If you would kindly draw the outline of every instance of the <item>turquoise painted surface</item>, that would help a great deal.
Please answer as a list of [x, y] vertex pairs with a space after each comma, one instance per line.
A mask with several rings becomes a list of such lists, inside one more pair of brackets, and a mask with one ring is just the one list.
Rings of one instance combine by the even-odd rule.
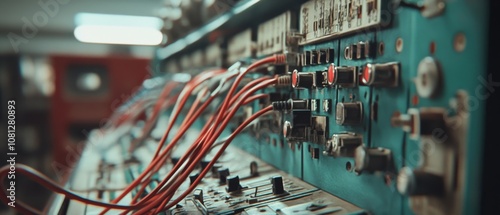
[[[345, 169], [347, 163], [355, 164], [352, 158], [336, 158], [320, 155], [320, 159], [312, 159], [307, 149], [311, 146], [324, 150], [324, 146], [305, 142], [302, 151], [303, 179], [308, 182], [355, 204], [375, 214], [413, 214], [407, 198], [398, 193], [394, 182], [398, 170], [404, 166], [417, 167], [420, 161], [420, 149], [417, 141], [412, 140], [399, 128], [391, 127], [390, 119], [395, 110], [406, 114], [408, 107], [447, 107], [458, 89], [465, 89], [471, 96], [471, 120], [467, 140], [467, 178], [463, 210], [464, 214], [478, 214], [480, 187], [480, 161], [483, 138], [481, 133], [484, 123], [484, 98], [488, 92], [479, 79], [487, 80], [485, 67], [486, 39], [486, 3], [477, 1], [448, 1], [445, 13], [432, 19], [424, 18], [415, 10], [407, 8], [400, 8], [391, 15], [391, 26], [379, 31], [359, 34], [317, 44], [304, 46], [302, 51], [329, 48], [334, 48], [336, 53], [335, 64], [342, 66], [364, 66], [367, 62], [382, 63], [395, 61], [400, 62], [401, 72], [399, 86], [395, 88], [362, 87], [347, 89], [321, 88], [309, 90], [295, 90], [298, 98], [310, 98], [319, 99], [319, 105], [325, 99], [331, 99], [333, 108], [337, 102], [353, 100], [362, 102], [364, 107], [364, 124], [359, 126], [340, 126], [335, 123], [335, 111], [325, 112], [321, 110], [312, 115], [329, 116], [329, 135], [343, 131], [352, 131], [364, 135], [364, 141], [367, 146], [389, 148], [393, 153], [395, 172], [389, 175], [393, 179], [387, 183], [382, 174], [363, 174], [359, 175]], [[432, 56], [439, 60], [444, 74], [444, 85], [442, 93], [435, 99], [419, 99], [418, 105], [413, 106], [411, 102], [412, 96], [417, 94], [413, 80], [417, 72], [418, 63], [426, 56]], [[384, 54], [377, 53], [376, 58], [364, 60], [345, 60], [342, 53], [347, 44], [367, 40], [384, 42]], [[460, 54], [453, 49], [453, 39], [458, 32], [465, 33], [467, 40], [466, 49]], [[277, 156], [283, 156], [285, 150], [278, 150], [273, 153], [267, 149], [260, 154], [266, 159], [278, 162]], [[310, 72], [326, 70], [328, 64], [303, 67], [302, 72]], [[374, 102], [378, 102], [377, 120], [370, 120], [370, 105]], [[396, 41], [399, 37], [403, 40], [403, 49], [400, 53], [396, 51]], [[434, 53], [430, 53], [431, 42], [435, 45]]]
[[[467, 91], [471, 100], [470, 124], [467, 137], [467, 169], [464, 199], [459, 204], [463, 205], [463, 214], [479, 214], [479, 206], [482, 145], [484, 141], [483, 132], [485, 120], [485, 100], [489, 92], [482, 80], [489, 80], [486, 74], [487, 28], [488, 6], [486, 1], [458, 0], [448, 0], [443, 15], [429, 19], [424, 17], [416, 10], [407, 8], [399, 8], [393, 13], [387, 14], [391, 20], [391, 26], [375, 32], [363, 32], [337, 39], [303, 47], [303, 51], [324, 48], [334, 48], [336, 54], [334, 63], [341, 66], [362, 66], [368, 62], [381, 63], [396, 61], [400, 62], [401, 70], [400, 85], [396, 88], [379, 88], [361, 87], [349, 89], [322, 88], [310, 90], [293, 90], [296, 98], [310, 98], [319, 99], [320, 110], [313, 115], [329, 116], [329, 127], [328, 136], [341, 131], [352, 131], [362, 134], [366, 145], [372, 147], [383, 147], [392, 150], [396, 171], [404, 166], [417, 167], [420, 161], [420, 149], [417, 141], [411, 139], [399, 128], [393, 128], [390, 124], [390, 118], [395, 111], [406, 113], [409, 107], [448, 107], [450, 100], [459, 89]], [[247, 133], [241, 135], [232, 143], [260, 157], [265, 161], [316, 186], [355, 204], [375, 214], [413, 214], [408, 203], [408, 198], [402, 196], [396, 191], [394, 180], [387, 184], [382, 174], [364, 174], [358, 175], [345, 169], [348, 162], [355, 166], [352, 158], [334, 158], [320, 154], [319, 159], [312, 159], [307, 150], [309, 146], [319, 147], [322, 152], [325, 146], [305, 142], [302, 147], [295, 145], [295, 150], [291, 149], [280, 133], [270, 132], [266, 135], [257, 136]], [[417, 92], [412, 80], [416, 76], [418, 64], [425, 56], [432, 56], [439, 60], [443, 72], [444, 80], [443, 90], [437, 98], [431, 99], [419, 98], [419, 105], [413, 105], [410, 100]], [[335, 104], [343, 100], [348, 101], [352, 98], [356, 101], [363, 101], [365, 124], [358, 126], [340, 126], [335, 123]], [[346, 45], [355, 42], [368, 40], [384, 43], [384, 54], [373, 59], [361, 60], [345, 60], [342, 55]], [[456, 52], [453, 47], [454, 38], [458, 32], [466, 35], [466, 49], [462, 52]], [[301, 71], [310, 72], [326, 70], [328, 64], [304, 67]], [[370, 105], [374, 102], [378, 103], [377, 120], [370, 120]], [[329, 99], [332, 103], [330, 112], [323, 111], [321, 105], [324, 99]], [[396, 41], [399, 37], [403, 40], [403, 49], [401, 53], [396, 52]], [[432, 42], [436, 46], [433, 54], [430, 49]], [[253, 110], [259, 109], [256, 102]], [[423, 0], [408, 1], [422, 3]]]
[[[417, 107], [426, 107], [431, 106], [448, 107], [449, 101], [459, 89], [466, 90], [470, 97], [470, 120], [467, 134], [466, 179], [464, 198], [462, 202], [463, 214], [479, 214], [480, 181], [482, 154], [484, 139], [483, 132], [485, 121], [485, 106], [487, 93], [489, 93], [480, 80], [488, 80], [486, 73], [487, 33], [488, 15], [488, 1], [481, 1], [456, 0], [447, 2], [445, 11], [441, 16], [429, 19], [416, 15], [411, 26], [414, 37], [412, 41], [414, 47], [412, 59], [417, 64], [424, 56], [434, 56], [441, 64], [444, 77], [444, 87], [441, 95], [435, 99], [421, 99]], [[453, 44], [454, 38], [457, 33], [463, 33], [466, 37], [466, 46], [463, 52], [454, 51]], [[434, 54], [430, 54], [429, 45], [433, 41], [436, 45]], [[410, 71], [412, 77], [416, 76], [417, 67], [413, 66]], [[416, 89], [413, 85], [410, 89], [410, 95], [416, 94]], [[408, 147], [407, 154], [417, 149]]]
[[[337, 158], [321, 155], [319, 159], [313, 159], [309, 156], [307, 151], [304, 151], [304, 180], [376, 214], [393, 214], [401, 212], [402, 201], [402, 197], [394, 188], [393, 184], [387, 186], [383, 174], [372, 174], [364, 173], [360, 175], [346, 169], [348, 162], [354, 169], [354, 160], [351, 158]], [[391, 141], [380, 144], [375, 144], [371, 141], [370, 128], [370, 106], [372, 99], [372, 88], [365, 86], [361, 86], [354, 88], [320, 88], [313, 91], [312, 95], [307, 95], [301, 98], [314, 98], [322, 100], [326, 98], [333, 98], [332, 108], [339, 102], [361, 101], [363, 104], [364, 119], [362, 125], [352, 126], [341, 126], [336, 124], [334, 107], [332, 112], [328, 113], [321, 112], [317, 115], [324, 115], [329, 117], [329, 137], [333, 134], [348, 131], [363, 135], [364, 144], [371, 147], [378, 146], [401, 151], [402, 134], [399, 138], [396, 144]], [[336, 65], [341, 66], [362, 66], [369, 62], [373, 62], [373, 59], [359, 60], [348, 60], [344, 59], [344, 49], [346, 46], [356, 42], [369, 40], [374, 43], [376, 39], [376, 33], [368, 33], [335, 40], [338, 45], [336, 49]], [[308, 46], [304, 47], [305, 50], [322, 48], [330, 42], [314, 46]], [[310, 143], [306, 143], [306, 149], [310, 144], [313, 147], [320, 147], [323, 151], [325, 146]], [[302, 71], [317, 70], [319, 66], [305, 67]], [[402, 103], [406, 108], [406, 94], [402, 93]], [[385, 98], [379, 98], [380, 101]]]

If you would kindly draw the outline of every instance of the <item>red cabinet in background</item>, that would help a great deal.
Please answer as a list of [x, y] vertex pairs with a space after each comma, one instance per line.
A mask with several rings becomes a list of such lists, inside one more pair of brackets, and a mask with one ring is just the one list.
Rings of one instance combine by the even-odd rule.
[[129, 98], [141, 85], [144, 80], [150, 77], [149, 67], [150, 59], [141, 59], [120, 56], [102, 57], [60, 56], [52, 56], [51, 61], [55, 78], [55, 89], [51, 101], [51, 119], [53, 142], [53, 152], [54, 160], [52, 165], [59, 179], [71, 170], [72, 166], [78, 159], [84, 146], [90, 130], [104, 124], [115, 109]]

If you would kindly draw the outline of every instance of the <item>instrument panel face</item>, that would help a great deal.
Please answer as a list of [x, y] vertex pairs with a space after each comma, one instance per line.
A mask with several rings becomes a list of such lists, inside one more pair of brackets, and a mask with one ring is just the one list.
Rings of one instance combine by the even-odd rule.
[[[448, 2], [440, 1], [418, 1], [413, 5], [426, 4], [429, 9], [419, 11], [413, 8], [400, 6], [390, 10], [390, 1], [320, 1], [305, 1], [298, 12], [299, 22], [298, 33], [290, 37], [294, 38], [299, 35], [298, 45], [300, 66], [296, 74], [289, 72], [302, 80], [311, 79], [313, 83], [303, 81], [290, 91], [291, 98], [309, 100], [312, 120], [320, 119], [326, 122], [326, 132], [315, 138], [313, 125], [304, 141], [295, 141], [281, 137], [285, 147], [276, 150], [276, 146], [266, 139], [256, 154], [283, 170], [291, 173], [316, 186], [375, 214], [425, 214], [429, 213], [446, 214], [450, 212], [465, 213], [479, 209], [469, 204], [450, 204], [472, 199], [469, 195], [477, 195], [478, 169], [471, 166], [479, 166], [480, 147], [475, 140], [482, 140], [481, 131], [484, 120], [480, 110], [484, 108], [484, 100], [477, 99], [476, 88], [481, 88], [480, 80], [486, 80], [484, 43], [478, 38], [485, 37], [486, 18], [479, 13], [486, 9], [484, 3], [461, 1]], [[336, 156], [330, 150], [346, 137], [355, 138], [365, 146], [367, 154], [371, 149], [381, 149], [391, 155], [382, 171], [359, 171], [363, 158], [358, 155]], [[367, 5], [373, 3], [380, 9], [372, 16], [361, 16], [376, 22], [361, 21], [358, 27], [339, 29], [340, 23], [348, 27], [349, 10], [344, 8], [361, 8], [361, 14], [365, 15]], [[382, 69], [389, 64], [396, 68], [392, 78], [369, 82], [366, 70], [369, 64]], [[337, 76], [353, 69], [356, 75], [332, 85], [326, 80], [332, 67], [338, 70]], [[302, 150], [301, 162], [287, 160], [287, 163], [301, 164], [292, 167], [281, 164], [293, 151]], [[349, 106], [358, 105], [356, 123], [339, 123], [339, 119], [349, 121]], [[404, 117], [418, 117], [411, 126], [398, 124]], [[413, 177], [431, 181], [408, 185], [405, 177]], [[295, 114], [283, 113], [282, 125]], [[344, 13], [344, 22], [331, 22], [331, 18], [337, 21]], [[441, 7], [446, 3], [446, 8], [441, 11], [430, 7]], [[433, 187], [440, 191], [434, 192], [427, 187]], [[470, 14], [467, 18], [457, 14]], [[299, 174], [296, 167], [303, 167]], [[412, 175], [405, 174], [410, 169]], [[351, 22], [356, 23], [355, 16]], [[273, 138], [274, 134], [266, 134]]]
[[[486, 68], [487, 2], [459, 0], [452, 1], [434, 0], [394, 1], [390, 0], [312, 0], [296, 1], [286, 10], [261, 23], [255, 23], [250, 20], [240, 23], [238, 32], [222, 34], [222, 43], [213, 43], [184, 51], [163, 60], [165, 77], [172, 77], [174, 73], [199, 71], [200, 66], [230, 65], [239, 60], [246, 66], [254, 60], [282, 52], [294, 61], [284, 66], [269, 67], [248, 76], [251, 80], [264, 76], [284, 75], [290, 77], [291, 85], [284, 88], [270, 88], [259, 91], [280, 97], [276, 101], [299, 102], [303, 107], [265, 115], [230, 144], [236, 147], [226, 151], [226, 156], [242, 153], [242, 163], [256, 160], [269, 171], [258, 176], [241, 179], [243, 184], [251, 184], [253, 180], [269, 180], [275, 171], [291, 182], [298, 184], [316, 195], [325, 195], [328, 201], [337, 201], [352, 214], [477, 214], [479, 210], [481, 160], [484, 137], [482, 133], [486, 120], [484, 112], [487, 96], [491, 93]], [[213, 204], [208, 208], [208, 213], [223, 214], [257, 214], [266, 212], [287, 214], [304, 207], [303, 203], [312, 204], [309, 193], [290, 205], [275, 206], [290, 201], [277, 198], [262, 205], [236, 210], [235, 205]], [[242, 120], [273, 102], [267, 100], [251, 103], [241, 109], [228, 131], [234, 130]], [[220, 198], [207, 193], [211, 188], [224, 189], [214, 178], [207, 178], [201, 188], [209, 199]], [[194, 201], [186, 202], [183, 213], [205, 211]], [[196, 52], [196, 66], [190, 65], [192, 53]], [[238, 164], [231, 164], [231, 171], [242, 171]], [[338, 214], [329, 205], [325, 214]], [[251, 195], [246, 195], [243, 205], [248, 205]], [[232, 202], [237, 196], [227, 194]], [[205, 124], [201, 122], [194, 127], [200, 128]], [[240, 179], [247, 173], [240, 173]]]

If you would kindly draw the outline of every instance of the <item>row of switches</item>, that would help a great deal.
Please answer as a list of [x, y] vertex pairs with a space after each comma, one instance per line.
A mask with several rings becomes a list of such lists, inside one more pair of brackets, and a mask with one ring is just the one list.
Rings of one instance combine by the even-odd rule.
[[291, 83], [293, 88], [304, 88], [306, 89], [321, 86], [338, 86], [344, 88], [351, 88], [359, 85], [364, 86], [387, 87], [397, 87], [399, 82], [399, 63], [395, 62], [389, 62], [391, 63], [377, 64], [367, 63], [359, 74], [357, 67], [351, 66], [338, 67], [332, 63], [326, 71], [320, 72], [299, 72], [295, 69], [292, 73]]

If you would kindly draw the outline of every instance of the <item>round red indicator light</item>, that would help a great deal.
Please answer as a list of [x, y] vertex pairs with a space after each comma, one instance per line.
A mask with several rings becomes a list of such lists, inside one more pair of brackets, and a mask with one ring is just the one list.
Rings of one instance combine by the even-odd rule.
[[364, 84], [368, 84], [370, 82], [372, 70], [371, 72], [371, 66], [367, 65], [366, 65], [363, 70], [362, 79], [362, 80]]
[[298, 71], [296, 70], [294, 70], [292, 74], [292, 87], [297, 87], [298, 85], [298, 78], [299, 80], [298, 75]]
[[328, 69], [327, 78], [328, 84], [330, 84], [330, 85], [334, 83], [335, 79], [335, 66], [332, 62], [332, 65], [331, 63]]

